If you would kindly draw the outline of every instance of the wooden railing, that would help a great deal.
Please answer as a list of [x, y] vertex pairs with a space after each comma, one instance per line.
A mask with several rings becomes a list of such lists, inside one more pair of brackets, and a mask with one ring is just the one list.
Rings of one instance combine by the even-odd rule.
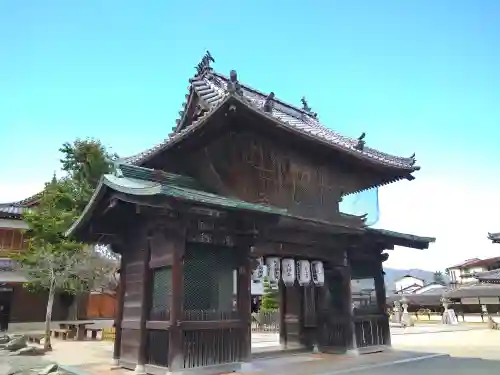
[[222, 321], [235, 320], [239, 318], [238, 311], [232, 311], [234, 310], [229, 311], [213, 310], [183, 310], [183, 321]]
[[147, 335], [147, 342], [148, 364], [165, 367], [168, 367], [168, 357], [170, 337], [169, 338], [170, 332], [167, 330], [148, 330]]
[[345, 320], [341, 319], [335, 319], [335, 321], [331, 321], [334, 319], [331, 319], [328, 325], [324, 328], [320, 334], [323, 335], [324, 345], [328, 347], [333, 347], [344, 348], [347, 342], [346, 331], [346, 327]]
[[242, 330], [238, 328], [230, 328], [226, 329], [218, 329], [202, 330], [184, 331], [182, 337], [182, 346], [184, 361], [184, 368], [192, 368], [238, 362], [242, 360], [247, 350]]
[[376, 315], [356, 316], [353, 318], [354, 322], [354, 330], [356, 339], [356, 343], [359, 348], [372, 346], [387, 345], [389, 342], [388, 316], [384, 314], [378, 314]]

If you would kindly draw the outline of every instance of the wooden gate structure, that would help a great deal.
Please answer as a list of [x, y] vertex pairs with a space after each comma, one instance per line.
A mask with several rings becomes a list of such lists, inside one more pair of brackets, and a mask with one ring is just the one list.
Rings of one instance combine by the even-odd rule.
[[[122, 256], [114, 357], [121, 366], [146, 373], [175, 372], [218, 366], [235, 370], [240, 364], [251, 360], [251, 301], [250, 287], [253, 258], [272, 256], [323, 262], [325, 284], [281, 287], [281, 342], [284, 347], [338, 351], [376, 345], [390, 345], [388, 318], [386, 311], [383, 262], [389, 256], [382, 251], [399, 246], [425, 249], [434, 239], [366, 227], [365, 218], [339, 212], [339, 203], [343, 196], [404, 179], [413, 180], [412, 173], [418, 170], [414, 158], [395, 157], [368, 147], [363, 139], [349, 139], [323, 126], [304, 100], [301, 109], [278, 100], [273, 93], [267, 95], [240, 83], [234, 70], [228, 78], [210, 68], [211, 56], [207, 53], [198, 67], [176, 126], [164, 142], [119, 164], [114, 174], [104, 176], [84, 212], [67, 233], [89, 243], [105, 243]], [[370, 280], [374, 286], [369, 304], [353, 306], [351, 286], [358, 279]]]

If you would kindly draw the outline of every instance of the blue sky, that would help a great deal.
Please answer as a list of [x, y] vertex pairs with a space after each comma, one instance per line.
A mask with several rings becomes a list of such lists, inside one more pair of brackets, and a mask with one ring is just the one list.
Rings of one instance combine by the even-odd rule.
[[499, 164], [500, 108], [500, 46], [500, 2], [494, 0], [470, 1], [398, 1], [394, 0], [366, 1], [216, 1], [208, 2], [101, 0], [19, 1], [0, 1], [0, 135], [0, 201], [19, 199], [37, 191], [58, 167], [58, 148], [63, 142], [86, 136], [99, 138], [122, 156], [138, 152], [165, 138], [174, 125], [195, 66], [206, 50], [210, 50], [216, 61], [214, 67], [225, 74], [235, 68], [241, 80], [266, 92], [273, 90], [279, 98], [297, 104], [303, 94], [326, 125], [353, 137], [366, 132], [368, 145], [393, 153], [408, 156], [415, 152], [422, 168], [414, 182], [397, 184], [381, 190], [381, 227], [438, 237], [438, 242], [426, 253], [402, 250], [392, 254], [388, 264], [395, 266], [439, 268], [472, 256], [494, 256], [499, 250], [484, 239], [486, 231], [500, 229], [500, 221], [496, 214], [500, 209], [500, 178], [495, 174]]

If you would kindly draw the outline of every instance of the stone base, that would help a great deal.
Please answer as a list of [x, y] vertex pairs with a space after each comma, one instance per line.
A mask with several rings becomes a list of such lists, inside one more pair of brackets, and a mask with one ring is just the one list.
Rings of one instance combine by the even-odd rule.
[[146, 370], [144, 365], [141, 365], [137, 364], [134, 370], [135, 374], [142, 374], [140, 375], [146, 374]]

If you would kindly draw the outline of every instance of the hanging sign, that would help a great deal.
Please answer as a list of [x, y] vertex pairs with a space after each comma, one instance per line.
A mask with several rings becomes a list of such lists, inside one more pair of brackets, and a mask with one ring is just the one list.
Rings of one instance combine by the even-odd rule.
[[312, 275], [312, 279], [314, 284], [320, 286], [324, 285], [324, 270], [323, 263], [320, 261], [313, 261], [312, 263], [311, 261]]
[[268, 276], [266, 274], [267, 268], [264, 263], [264, 261], [262, 257], [256, 259], [257, 263], [258, 263], [252, 273], [252, 280], [257, 281], [263, 281], [264, 277]]
[[266, 261], [268, 269], [269, 275], [268, 273], [269, 281], [272, 283], [278, 283], [280, 279], [281, 274], [280, 265], [280, 259], [276, 257], [268, 257]]
[[282, 279], [286, 287], [287, 286], [293, 286], [295, 282], [296, 276], [295, 262], [294, 259], [288, 258], [284, 258], [286, 259], [282, 259], [281, 263], [282, 269]]
[[307, 260], [300, 260], [298, 261], [297, 262], [297, 278], [299, 285], [303, 286], [306, 285], [310, 284], [311, 280], [311, 266], [309, 261]]

